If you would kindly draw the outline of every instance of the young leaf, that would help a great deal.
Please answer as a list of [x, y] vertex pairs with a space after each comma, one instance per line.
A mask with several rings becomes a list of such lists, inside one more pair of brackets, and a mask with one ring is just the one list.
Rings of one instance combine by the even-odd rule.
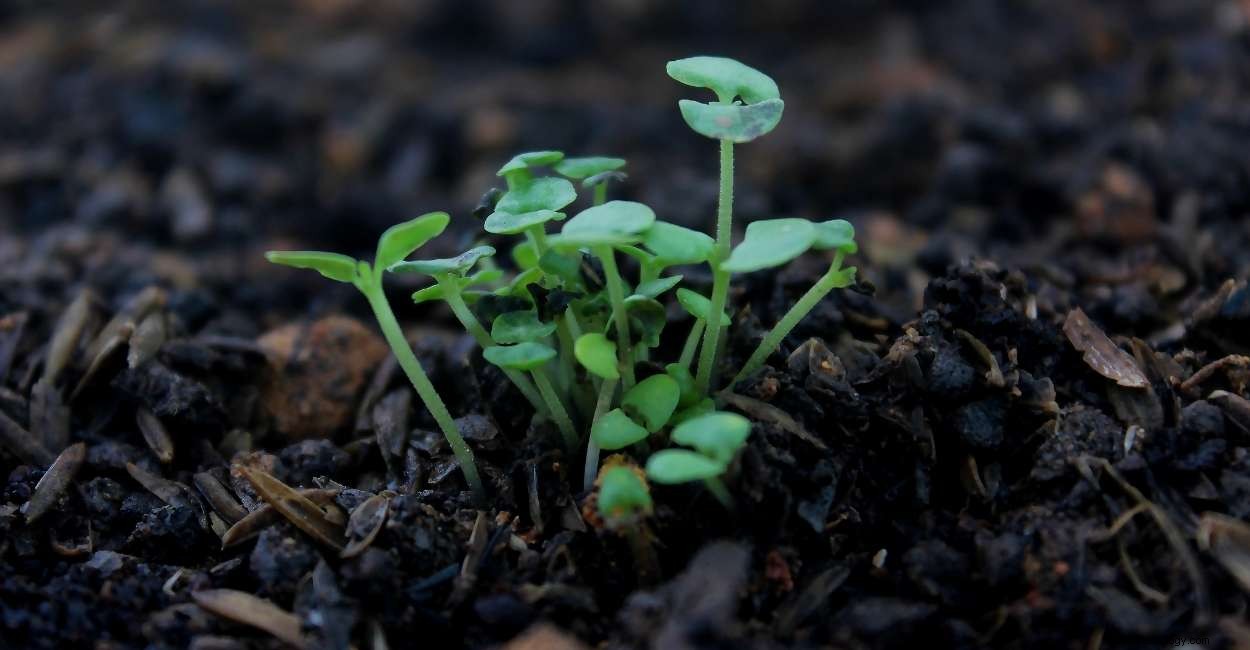
[[534, 370], [541, 367], [548, 361], [556, 356], [556, 350], [544, 344], [532, 342], [524, 342], [516, 345], [500, 346], [492, 346], [485, 349], [483, 353], [487, 361], [495, 365], [505, 368], [526, 371]]
[[496, 206], [496, 212], [503, 212], [517, 214], [543, 210], [558, 211], [576, 200], [576, 190], [570, 182], [562, 178], [539, 178], [518, 188], [508, 191], [499, 201]]
[[605, 469], [601, 474], [597, 503], [598, 512], [610, 529], [633, 523], [638, 518], [650, 515], [653, 510], [653, 503], [645, 481], [633, 466], [617, 465]]
[[560, 151], [536, 151], [516, 155], [511, 160], [498, 170], [497, 176], [503, 177], [512, 172], [524, 170], [532, 167], [549, 166], [559, 162], [565, 155]]
[[746, 143], [772, 131], [780, 121], [784, 108], [784, 102], [779, 99], [770, 99], [759, 103], [743, 105], [708, 104], [687, 100], [679, 100], [679, 109], [684, 120], [692, 130], [707, 137], [720, 140], [726, 140], [736, 143]]
[[574, 257], [556, 250], [552, 249], [547, 251], [538, 261], [538, 266], [547, 274], [561, 279], [567, 287], [575, 287], [581, 285], [580, 266], [579, 261]]
[[628, 177], [625, 173], [617, 171], [607, 171], [589, 176], [582, 180], [581, 186], [585, 189], [591, 189], [600, 184], [605, 184], [609, 182], [622, 182]]
[[654, 299], [676, 286], [682, 279], [683, 275], [677, 275], [660, 278], [642, 283], [635, 288], [635, 295]]
[[538, 266], [539, 260], [536, 250], [532, 242], [528, 241], [523, 241], [513, 247], [510, 254], [514, 262], [520, 270], [524, 271], [534, 268]]
[[837, 249], [846, 254], [852, 254], [857, 252], [857, 245], [854, 239], [855, 231], [853, 225], [842, 219], [836, 219], [814, 224], [816, 228], [816, 237], [812, 247], [821, 250]]
[[665, 366], [665, 371], [667, 375], [674, 379], [679, 389], [679, 407], [688, 407], [700, 401], [703, 397], [696, 389], [695, 379], [687, 366], [679, 363], [672, 363]]
[[535, 311], [514, 311], [498, 315], [492, 324], [491, 335], [496, 342], [503, 344], [519, 343], [529, 341], [535, 341], [551, 335], [557, 328], [556, 323], [544, 323], [539, 321]]
[[591, 435], [596, 444], [603, 450], [616, 450], [624, 448], [641, 441], [647, 437], [648, 431], [636, 423], [619, 408], [610, 411], [598, 419], [592, 427]]
[[584, 157], [566, 158], [555, 164], [554, 170], [561, 175], [574, 180], [581, 180], [599, 174], [618, 170], [626, 164], [625, 160], [621, 158], [594, 156], [596, 157]]
[[443, 300], [446, 295], [444, 287], [438, 284], [434, 284], [414, 292], [411, 296], [412, 301], [417, 304], [432, 301]]
[[689, 264], [702, 263], [708, 259], [714, 249], [715, 243], [711, 237], [703, 233], [662, 221], [656, 221], [644, 235], [642, 244], [668, 265]]
[[660, 342], [660, 335], [666, 323], [666, 313], [663, 305], [654, 299], [639, 295], [631, 295], [624, 300], [624, 305], [631, 321], [631, 331], [638, 332], [640, 341], [648, 347], [657, 347]]
[[741, 415], [727, 412], [712, 412], [686, 421], [675, 427], [670, 437], [674, 442], [694, 448], [702, 454], [725, 464], [730, 462], [749, 436], [751, 429], [751, 422]]
[[450, 220], [450, 216], [444, 212], [432, 212], [403, 223], [393, 226], [384, 232], [380, 237], [375, 258], [375, 268], [386, 269], [405, 258], [430, 240], [443, 232]]
[[566, 217], [563, 213], [545, 209], [519, 213], [514, 213], [503, 211], [497, 211], [488, 216], [483, 226], [486, 231], [495, 234], [505, 234], [509, 235], [523, 233], [527, 228], [554, 220], [559, 221]]
[[577, 359], [589, 372], [603, 379], [619, 379], [620, 375], [617, 365], [617, 344], [600, 333], [587, 333], [578, 338], [574, 345], [574, 354]]
[[665, 449], [651, 455], [646, 464], [646, 475], [654, 482], [664, 484], [676, 484], [718, 477], [726, 469], [724, 465], [692, 451], [681, 449]]
[[648, 431], [654, 433], [665, 425], [676, 409], [680, 396], [680, 388], [674, 379], [665, 374], [659, 374], [647, 378], [639, 382], [622, 396], [622, 409], [634, 419], [644, 425]]
[[588, 238], [591, 242], [601, 238], [605, 240], [624, 239], [635, 241], [655, 222], [655, 214], [649, 207], [641, 203], [616, 200], [584, 210], [572, 218], [563, 227], [561, 233], [566, 238]]
[[[677, 298], [682, 307], [690, 314], [696, 318], [701, 319], [707, 322], [709, 313], [711, 310], [711, 304], [709, 299], [693, 291], [683, 288], [677, 290]], [[720, 320], [720, 327], [728, 327], [730, 323], [730, 318], [722, 312]]]
[[266, 259], [272, 263], [296, 268], [317, 270], [324, 277], [341, 282], [352, 282], [355, 276], [357, 267], [357, 261], [349, 256], [335, 253], [312, 251], [270, 251], [265, 254]]
[[851, 286], [855, 283], [855, 278], [857, 267], [847, 267], [837, 271], [832, 288], [845, 288]]
[[458, 275], [463, 275], [467, 272], [481, 259], [495, 254], [495, 249], [490, 246], [478, 246], [462, 253], [456, 257], [439, 259], [405, 261], [399, 262], [390, 267], [389, 271], [400, 273], [417, 273], [429, 275], [453, 274]]
[[744, 241], [732, 251], [731, 255], [721, 266], [722, 270], [733, 272], [749, 272], [779, 266], [796, 258], [811, 248], [816, 238], [816, 227], [806, 219], [787, 218], [757, 221], [748, 225]]
[[687, 421], [708, 413], [715, 412], [715, 402], [710, 398], [702, 398], [694, 404], [685, 408], [674, 415], [671, 419], [671, 423], [675, 426], [679, 425]]
[[669, 62], [665, 69], [671, 78], [689, 86], [706, 88], [714, 91], [722, 103], [730, 103], [736, 98], [741, 98], [747, 105], [780, 97], [777, 85], [768, 75], [735, 60], [723, 57], [697, 56]]

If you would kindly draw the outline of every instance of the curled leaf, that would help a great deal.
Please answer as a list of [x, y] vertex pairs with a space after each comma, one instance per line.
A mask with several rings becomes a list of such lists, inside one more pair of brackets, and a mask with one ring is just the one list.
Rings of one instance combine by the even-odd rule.
[[270, 251], [265, 254], [267, 260], [272, 263], [296, 268], [317, 270], [324, 277], [341, 282], [352, 282], [355, 277], [357, 265], [356, 260], [343, 254], [315, 251]]
[[483, 226], [486, 231], [495, 234], [519, 234], [531, 227], [540, 225], [550, 221], [560, 221], [566, 217], [563, 213], [548, 209], [540, 209], [534, 211], [519, 213], [497, 211], [488, 216]]
[[405, 258], [430, 240], [442, 233], [450, 221], [450, 216], [445, 212], [431, 212], [406, 222], [393, 226], [385, 231], [379, 239], [374, 266], [379, 269], [387, 269]]
[[[690, 314], [696, 318], [706, 322], [711, 309], [711, 303], [709, 299], [695, 292], [688, 289], [681, 288], [677, 290], [677, 298], [682, 307]], [[721, 327], [728, 327], [730, 323], [730, 318], [722, 312], [720, 320]]]
[[738, 143], [746, 143], [770, 132], [776, 127], [782, 116], [784, 105], [781, 99], [770, 99], [760, 103], [743, 105], [707, 104], [689, 100], [679, 100], [679, 109], [683, 118], [691, 129], [700, 134], [710, 138]]
[[852, 254], [859, 250], [854, 240], [855, 232], [854, 227], [847, 221], [841, 218], [815, 223], [816, 236], [812, 247], [819, 250], [826, 250], [837, 249], [846, 254]]
[[610, 157], [595, 156], [591, 157], [582, 157], [566, 158], [555, 164], [554, 170], [561, 175], [571, 179], [578, 180], [585, 179], [595, 175], [618, 170], [626, 164], [625, 159]]
[[686, 421], [674, 428], [671, 438], [674, 442], [694, 448], [704, 455], [723, 463], [728, 464], [747, 439], [751, 430], [751, 422], [739, 414], [724, 412], [712, 412]]
[[451, 274], [462, 275], [466, 273], [481, 259], [494, 255], [496, 251], [492, 246], [478, 246], [451, 258], [427, 260], [416, 260], [399, 262], [389, 268], [388, 271], [403, 273], [417, 273], [431, 275]]
[[697, 231], [657, 220], [644, 235], [643, 244], [667, 265], [702, 263], [710, 258], [716, 243], [710, 236]]
[[706, 88], [715, 92], [722, 103], [729, 103], [738, 98], [749, 104], [780, 98], [778, 86], [771, 77], [749, 66], [730, 58], [709, 56], [696, 56], [669, 62], [666, 66], [666, 72], [672, 78], [688, 86]]
[[550, 166], [562, 160], [564, 156], [563, 152], [549, 150], [517, 154], [498, 170], [497, 176], [502, 177], [514, 172], [526, 170], [533, 167]]

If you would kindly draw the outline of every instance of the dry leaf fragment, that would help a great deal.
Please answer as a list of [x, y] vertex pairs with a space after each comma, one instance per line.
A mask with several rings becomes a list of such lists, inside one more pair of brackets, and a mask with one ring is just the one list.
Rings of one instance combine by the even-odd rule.
[[32, 495], [25, 508], [26, 522], [31, 524], [50, 509], [73, 481], [85, 458], [86, 452], [86, 443], [79, 442], [67, 447], [56, 459], [48, 470], [38, 482]]
[[174, 447], [171, 439], [163, 424], [155, 415], [145, 408], [139, 407], [136, 411], [136, 421], [145, 441], [161, 462], [167, 464], [173, 461], [174, 455]]
[[280, 514], [286, 518], [294, 525], [314, 538], [340, 551], [344, 550], [346, 542], [342, 527], [328, 520], [325, 512], [316, 504], [294, 489], [265, 472], [245, 467], [236, 468], [251, 484], [258, 494]]
[[1143, 388], [1150, 384], [1148, 379], [1131, 356], [1116, 346], [1098, 326], [1091, 322], [1083, 311], [1078, 307], [1069, 312], [1063, 326], [1063, 331], [1075, 349], [1083, 353], [1083, 359], [1094, 371], [1124, 387]]
[[1195, 535], [1200, 548], [1211, 553], [1216, 559], [1237, 581], [1244, 591], [1250, 592], [1250, 526], [1240, 520], [1214, 512], [1204, 512], [1201, 518]]
[[227, 619], [262, 630], [297, 648], [306, 648], [307, 644], [301, 634], [299, 619], [293, 614], [276, 606], [271, 602], [241, 591], [227, 589], [200, 590], [191, 594], [196, 604], [205, 610]]

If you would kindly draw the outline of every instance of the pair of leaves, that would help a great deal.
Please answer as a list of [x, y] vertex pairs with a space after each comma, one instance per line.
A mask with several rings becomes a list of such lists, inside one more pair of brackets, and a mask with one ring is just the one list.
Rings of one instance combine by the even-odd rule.
[[647, 475], [656, 483], [673, 484], [714, 478], [722, 474], [750, 435], [751, 423], [743, 416], [726, 412], [712, 412], [686, 421], [673, 428], [671, 439], [676, 443], [691, 447], [696, 451], [684, 449], [666, 449], [653, 454], [648, 460], [646, 467]]
[[825, 250], [836, 249], [844, 253], [854, 253], [857, 249], [854, 239], [854, 228], [849, 222], [839, 219], [816, 223], [798, 217], [757, 221], [748, 225], [744, 240], [721, 265], [721, 269], [733, 272], [751, 272], [782, 265], [796, 258], [810, 249]]
[[657, 432], [666, 425], [675, 411], [679, 401], [679, 387], [671, 377], [665, 374], [650, 376], [639, 382], [622, 396], [621, 407], [608, 412], [596, 421], [592, 427], [591, 436], [601, 449], [610, 450], [621, 449], [641, 441], [651, 433]]
[[[374, 261], [374, 269], [388, 269], [443, 232], [451, 218], [446, 212], [433, 212], [394, 226], [385, 231], [379, 239]], [[354, 282], [358, 277], [359, 261], [343, 254], [315, 251], [271, 251], [266, 253], [266, 259], [275, 264], [315, 270], [325, 277], [342, 282]]]
[[716, 94], [719, 103], [709, 104], [686, 100], [679, 101], [679, 108], [684, 119], [694, 131], [711, 138], [738, 143], [748, 142], [773, 130], [780, 121], [784, 108], [776, 83], [764, 73], [731, 59], [720, 57], [697, 56], [670, 62], [666, 68], [669, 76], [686, 85], [710, 89]]

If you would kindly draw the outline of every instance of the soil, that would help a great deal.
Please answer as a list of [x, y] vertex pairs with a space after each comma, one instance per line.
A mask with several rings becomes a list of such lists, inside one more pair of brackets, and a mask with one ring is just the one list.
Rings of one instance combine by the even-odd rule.
[[[0, 8], [0, 647], [9, 648], [837, 648], [942, 647], [1069, 648], [1250, 647], [1250, 358], [1250, 77], [1250, 5], [1199, 0], [711, 3], [301, 0], [288, 3], [123, 3], [109, 8], [21, 3]], [[663, 75], [663, 61], [695, 53], [731, 54], [775, 76], [787, 105], [777, 131], [737, 151], [737, 220], [783, 215], [848, 218], [858, 228], [860, 285], [827, 298], [759, 372], [726, 397], [726, 408], [751, 416], [754, 430], [728, 479], [733, 512], [697, 486], [657, 487], [648, 533], [659, 571], [641, 572], [628, 542], [584, 515], [578, 457], [571, 458], [442, 308], [408, 303], [419, 281], [396, 279], [387, 289], [416, 349], [476, 451], [492, 500], [479, 510], [431, 419], [387, 354], [362, 298], [350, 287], [264, 263], [267, 248], [323, 248], [366, 257], [385, 226], [432, 209], [450, 210], [453, 227], [426, 249], [432, 258], [461, 251], [478, 230], [471, 211], [512, 153], [539, 148], [628, 157], [628, 179], [616, 194], [651, 204], [665, 220], [707, 229], [716, 199], [716, 145], [686, 130], [673, 104], [688, 92]], [[726, 367], [743, 361], [763, 332], [823, 269], [818, 258], [739, 281]], [[675, 355], [688, 327], [675, 308], [660, 354]], [[282, 483], [263, 495], [262, 471]]]

